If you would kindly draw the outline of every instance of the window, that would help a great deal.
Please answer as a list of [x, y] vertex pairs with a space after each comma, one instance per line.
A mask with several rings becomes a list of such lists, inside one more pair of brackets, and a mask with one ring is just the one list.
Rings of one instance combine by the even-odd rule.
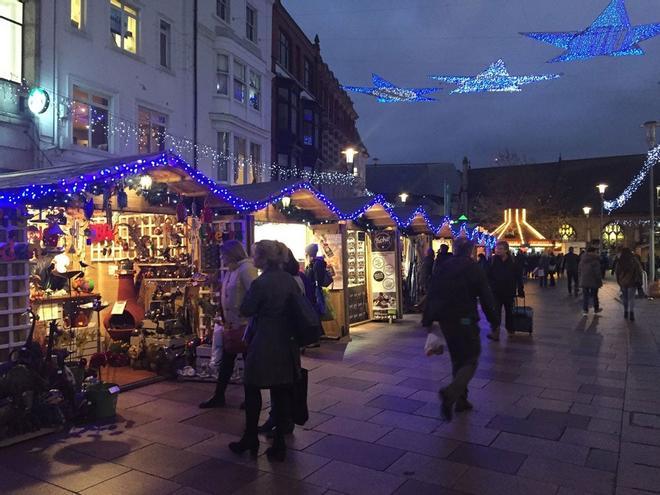
[[229, 144], [230, 142], [230, 136], [229, 132], [217, 132], [218, 141], [217, 150], [219, 157], [217, 165], [217, 170], [216, 179], [221, 182], [227, 182], [228, 178], [228, 168], [230, 152]]
[[262, 163], [261, 162], [261, 145], [254, 143], [250, 143], [250, 156], [249, 163], [250, 165], [247, 171], [248, 176], [246, 183], [254, 183], [259, 181], [261, 175], [260, 171]]
[[310, 109], [303, 109], [303, 144], [307, 146], [315, 146], [315, 117], [314, 112]]
[[313, 79], [312, 64], [309, 59], [305, 58], [304, 60], [303, 77], [303, 81], [305, 88], [313, 91]]
[[167, 22], [161, 19], [160, 24], [160, 64], [162, 67], [169, 68], [171, 67], [171, 63], [170, 59], [171, 55], [171, 25]]
[[234, 99], [242, 103], [245, 101], [246, 88], [245, 79], [246, 70], [245, 65], [237, 61], [234, 61]]
[[614, 223], [610, 223], [604, 227], [602, 234], [603, 245], [608, 248], [611, 248], [623, 243], [625, 239], [625, 236], [622, 228], [620, 224]]
[[167, 122], [167, 116], [157, 112], [141, 107], [138, 110], [138, 149], [139, 153], [153, 153], [165, 151], [165, 142]]
[[104, 96], [98, 95], [77, 86], [73, 86], [72, 125], [72, 140], [73, 144], [84, 147], [98, 149], [108, 151], [109, 99]]
[[84, 29], [84, 8], [83, 4], [84, 0], [70, 0], [70, 18], [71, 24], [75, 29], [82, 30]]
[[290, 42], [288, 36], [284, 32], [280, 31], [279, 42], [279, 62], [285, 69], [290, 70], [290, 61], [291, 57], [290, 48]]
[[249, 104], [253, 109], [258, 110], [260, 109], [261, 95], [261, 76], [256, 72], [250, 69], [249, 92]]
[[133, 54], [137, 53], [138, 19], [138, 11], [120, 0], [111, 0], [110, 28], [111, 34], [117, 47]]
[[17, 0], [0, 0], [0, 78], [20, 83], [22, 79], [22, 49], [23, 5], [21, 1]]
[[656, 186], [656, 206], [659, 207], [660, 207], [660, 186]]
[[238, 136], [234, 136], [234, 147], [233, 151], [234, 157], [233, 184], [245, 184], [245, 174], [246, 150], [246, 139]]
[[224, 21], [230, 23], [230, 0], [216, 0], [216, 12], [217, 16], [221, 18]]
[[251, 41], [257, 43], [257, 12], [254, 8], [247, 4], [246, 9], [246, 37]]
[[568, 241], [576, 239], [576, 232], [574, 228], [569, 224], [563, 224], [559, 229], [558, 233], [562, 241]]
[[216, 87], [216, 93], [222, 95], [228, 95], [229, 66], [229, 59], [228, 55], [224, 54], [218, 54], [217, 57]]

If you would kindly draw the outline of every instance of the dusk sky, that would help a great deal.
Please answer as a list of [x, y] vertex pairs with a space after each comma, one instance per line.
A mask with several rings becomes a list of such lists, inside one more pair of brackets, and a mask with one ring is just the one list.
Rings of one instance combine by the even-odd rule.
[[[560, 155], [565, 159], [643, 153], [646, 148], [642, 123], [648, 120], [660, 120], [660, 36], [641, 43], [646, 55], [625, 57], [601, 57], [585, 61], [546, 64], [564, 50], [521, 36], [518, 32], [541, 31], [581, 31], [591, 24], [610, 1], [608, 0], [284, 0], [284, 5], [310, 38], [320, 35], [322, 55], [343, 85], [370, 86], [372, 71], [401, 87], [444, 87], [436, 95], [437, 101], [425, 103], [377, 103], [373, 96], [351, 94], [359, 117], [359, 130], [371, 157], [386, 162], [450, 161], [458, 165], [466, 154], [474, 166], [490, 165], [498, 154], [507, 150], [534, 162], [555, 161]], [[476, 75], [500, 58], [504, 59], [511, 75], [563, 74], [562, 78], [524, 86], [521, 93], [448, 94], [455, 86], [430, 80], [428, 75]], [[660, 22], [660, 0], [628, 0], [626, 4], [632, 25]]]

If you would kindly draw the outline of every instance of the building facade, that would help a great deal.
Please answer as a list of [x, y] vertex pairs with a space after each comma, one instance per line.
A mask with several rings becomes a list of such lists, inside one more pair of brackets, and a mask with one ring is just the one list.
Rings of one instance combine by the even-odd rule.
[[[176, 0], [145, 1], [103, 0], [46, 1], [42, 0], [0, 0], [0, 36], [6, 37], [0, 43], [11, 48], [0, 59], [0, 147], [10, 152], [0, 152], [0, 169], [34, 168], [150, 153], [172, 148], [205, 173], [224, 182], [243, 183], [264, 178], [262, 163], [270, 163], [270, 30], [271, 0], [202, 0], [187, 2]], [[40, 87], [48, 98], [48, 106], [30, 111], [27, 105], [28, 91]]]

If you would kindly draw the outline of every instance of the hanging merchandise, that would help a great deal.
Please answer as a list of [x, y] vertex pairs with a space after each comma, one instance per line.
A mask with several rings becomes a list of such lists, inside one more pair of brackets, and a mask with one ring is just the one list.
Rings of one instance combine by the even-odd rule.
[[62, 237], [65, 233], [60, 227], [58, 223], [51, 223], [48, 227], [43, 234], [43, 241], [45, 246], [49, 248], [54, 248], [58, 246], [61, 235]]
[[117, 207], [120, 211], [121, 210], [125, 209], [128, 205], [128, 196], [126, 192], [123, 188], [118, 188], [117, 193]]
[[181, 223], [185, 222], [187, 218], [188, 215], [186, 207], [183, 201], [179, 201], [176, 208], [176, 213], [177, 221]]
[[375, 96], [378, 102], [382, 103], [409, 102], [428, 102], [437, 100], [424, 95], [439, 92], [440, 88], [401, 88], [393, 84], [374, 73], [372, 76], [373, 87], [346, 86], [342, 86], [343, 90]]
[[94, 202], [93, 198], [90, 197], [84, 204], [84, 214], [86, 219], [89, 220], [91, 219], [94, 213]]
[[611, 0], [611, 2], [594, 22], [583, 31], [555, 32], [526, 32], [520, 33], [525, 36], [566, 50], [563, 54], [549, 61], [549, 63], [582, 60], [600, 56], [610, 56], [615, 57], [641, 55], [646, 54], [638, 43], [660, 35], [660, 23], [632, 26], [625, 5], [625, 0]]
[[500, 59], [488, 67], [485, 71], [475, 76], [430, 76], [433, 80], [459, 85], [449, 94], [464, 93], [495, 92], [517, 92], [521, 91], [520, 86], [542, 81], [560, 78], [561, 76], [556, 74], [525, 76], [510, 76], [504, 60]]

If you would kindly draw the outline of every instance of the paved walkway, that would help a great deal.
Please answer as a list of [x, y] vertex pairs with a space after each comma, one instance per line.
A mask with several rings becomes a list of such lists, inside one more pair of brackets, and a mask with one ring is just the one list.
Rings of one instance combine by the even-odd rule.
[[162, 383], [120, 395], [120, 416], [115, 424], [39, 439], [0, 451], [0, 493], [29, 495], [74, 493], [93, 494], [336, 494], [493, 495], [646, 494], [660, 491], [660, 302], [640, 301], [635, 325], [624, 321], [614, 285], [604, 288], [602, 317], [582, 318], [579, 304], [560, 287], [541, 292], [535, 285], [528, 287], [528, 300], [536, 309], [534, 336], [505, 337], [497, 344], [483, 340], [484, 353], [470, 394], [477, 410], [461, 414], [450, 424], [440, 421], [436, 391], [446, 381], [450, 371], [448, 356], [426, 358], [421, 354], [425, 333], [416, 326], [417, 316], [395, 325], [366, 325], [355, 330], [351, 344], [324, 344], [320, 351], [310, 352], [304, 363], [310, 369], [311, 421], [288, 440], [292, 449], [284, 464], [270, 464], [262, 453], [257, 460], [233, 456], [226, 446], [243, 431], [239, 388], [233, 387], [229, 394], [230, 408], [201, 412], [195, 405], [211, 392], [210, 384]]

